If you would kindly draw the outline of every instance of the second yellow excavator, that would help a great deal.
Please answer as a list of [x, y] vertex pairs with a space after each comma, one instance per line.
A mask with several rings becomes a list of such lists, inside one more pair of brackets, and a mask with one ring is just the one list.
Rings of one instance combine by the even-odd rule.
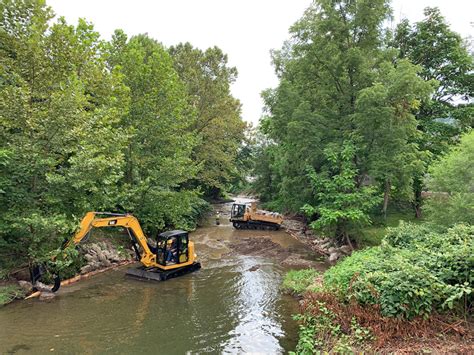
[[257, 209], [256, 202], [249, 203], [233, 203], [231, 210], [231, 216], [230, 220], [236, 229], [254, 229], [279, 230], [283, 221], [283, 216], [278, 213], [260, 210]]
[[[93, 228], [112, 227], [122, 227], [126, 230], [130, 238], [138, 260], [142, 264], [140, 267], [127, 270], [126, 274], [132, 276], [148, 280], [154, 280], [161, 281], [195, 271], [201, 268], [200, 263], [196, 261], [196, 256], [193, 242], [189, 240], [188, 232], [181, 230], [176, 230], [164, 232], [158, 235], [156, 239], [156, 246], [149, 242], [143, 231], [137, 218], [130, 214], [119, 214], [103, 212], [88, 212], [81, 221], [79, 229], [73, 238], [65, 243], [64, 248], [72, 244], [77, 245], [87, 237]], [[56, 286], [54, 292], [60, 287]]]

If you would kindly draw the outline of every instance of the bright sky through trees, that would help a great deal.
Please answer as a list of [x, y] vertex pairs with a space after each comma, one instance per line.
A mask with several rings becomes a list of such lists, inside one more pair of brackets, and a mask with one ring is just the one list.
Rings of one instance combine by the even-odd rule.
[[[146, 33], [168, 46], [187, 41], [202, 49], [216, 45], [229, 55], [229, 64], [238, 68], [239, 76], [232, 89], [234, 94], [243, 104], [243, 119], [257, 123], [263, 107], [259, 92], [269, 87], [275, 87], [278, 82], [272, 66], [269, 51], [274, 48], [280, 48], [284, 40], [288, 39], [288, 28], [301, 16], [312, 0], [226, 0], [177, 0], [173, 1], [121, 0], [84, 0], [80, 1], [68, 0], [51, 0], [46, 1], [58, 15], [63, 16], [71, 23], [76, 23], [78, 17], [83, 17], [92, 22], [105, 39], [109, 39], [115, 28], [121, 28], [130, 35]], [[406, 17], [412, 22], [420, 20], [423, 16], [423, 8], [427, 6], [438, 6], [454, 30], [460, 33], [464, 37], [474, 34], [474, 27], [470, 24], [473, 20], [474, 2], [466, 0], [393, 0], [395, 20], [394, 26], [400, 17]]]

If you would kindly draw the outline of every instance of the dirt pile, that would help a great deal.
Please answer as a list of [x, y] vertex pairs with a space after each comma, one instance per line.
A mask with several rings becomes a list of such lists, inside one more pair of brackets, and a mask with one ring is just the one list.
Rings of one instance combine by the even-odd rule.
[[228, 246], [233, 250], [233, 253], [263, 257], [272, 259], [284, 266], [300, 268], [318, 267], [318, 263], [311, 260], [307, 260], [305, 255], [293, 252], [290, 250], [273, 241], [269, 237], [265, 237], [256, 237], [242, 238], [236, 243], [232, 243]]

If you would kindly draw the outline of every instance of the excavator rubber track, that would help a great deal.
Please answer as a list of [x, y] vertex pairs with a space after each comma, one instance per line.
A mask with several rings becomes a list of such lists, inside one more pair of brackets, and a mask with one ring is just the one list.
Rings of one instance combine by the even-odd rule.
[[140, 266], [136, 268], [130, 268], [126, 271], [126, 275], [139, 279], [146, 280], [161, 281], [165, 281], [169, 279], [187, 274], [198, 270], [201, 268], [201, 264], [198, 262], [193, 263], [193, 264], [175, 269], [165, 271], [158, 268]]
[[253, 221], [234, 221], [233, 223], [233, 227], [237, 229], [261, 230], [278, 230], [280, 229], [280, 225], [278, 224]]

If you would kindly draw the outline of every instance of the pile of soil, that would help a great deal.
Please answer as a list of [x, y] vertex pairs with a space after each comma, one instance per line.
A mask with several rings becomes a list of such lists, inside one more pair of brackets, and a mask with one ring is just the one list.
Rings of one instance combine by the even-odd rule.
[[279, 262], [285, 259], [290, 255], [289, 251], [283, 248], [277, 243], [273, 242], [270, 238], [264, 237], [255, 237], [251, 238], [244, 238], [240, 239], [237, 243], [231, 243], [230, 248], [235, 252], [245, 255], [252, 255], [264, 257], [271, 258]]
[[252, 255], [272, 259], [284, 266], [290, 266], [293, 268], [310, 268], [308, 267], [318, 268], [318, 263], [311, 260], [307, 260], [304, 255], [293, 252], [287, 248], [283, 248], [280, 244], [273, 242], [269, 237], [261, 237], [241, 238], [238, 242], [229, 244], [229, 246], [233, 251], [233, 253], [237, 253], [243, 255]]

